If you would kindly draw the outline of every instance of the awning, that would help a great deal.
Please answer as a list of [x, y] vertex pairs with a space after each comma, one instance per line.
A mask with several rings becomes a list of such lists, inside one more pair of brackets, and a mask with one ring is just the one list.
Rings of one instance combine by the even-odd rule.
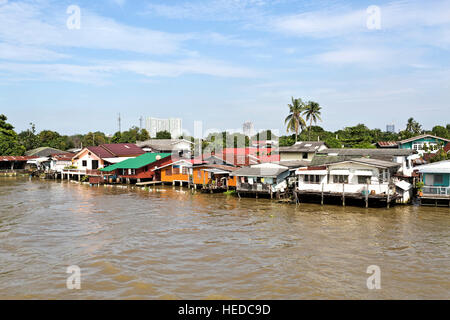
[[134, 158], [135, 157], [116, 157], [112, 158], [103, 158], [103, 160], [109, 163], [115, 164], [126, 160]]
[[341, 170], [335, 169], [337, 170], [331, 170], [330, 174], [333, 175], [349, 175], [350, 173], [350, 171], [346, 169], [339, 169]]
[[218, 169], [205, 169], [202, 171], [209, 172], [216, 174], [229, 174], [230, 172]]
[[299, 175], [327, 175], [327, 170], [296, 170], [296, 174]]
[[373, 171], [369, 170], [356, 170], [355, 173], [355, 175], [360, 176], [373, 176]]

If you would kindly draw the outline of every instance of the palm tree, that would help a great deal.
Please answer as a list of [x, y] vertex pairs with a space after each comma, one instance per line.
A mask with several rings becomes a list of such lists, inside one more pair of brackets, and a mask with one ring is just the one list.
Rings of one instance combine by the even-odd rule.
[[318, 120], [322, 121], [321, 117], [321, 111], [320, 113], [321, 108], [318, 102], [309, 101], [307, 105], [305, 107], [303, 115], [306, 116], [306, 121], [310, 120], [310, 124], [308, 132], [308, 139], [311, 140], [311, 134], [312, 122], [317, 123], [317, 119]]
[[291, 131], [296, 133], [295, 134], [295, 140], [297, 143], [297, 140], [299, 128], [303, 129], [306, 125], [305, 121], [302, 117], [302, 113], [305, 109], [305, 106], [303, 102], [299, 97], [299, 99], [295, 99], [291, 96], [292, 103], [288, 104], [289, 110], [290, 108], [290, 113], [286, 119], [285, 120], [285, 124], [287, 124], [287, 132]]

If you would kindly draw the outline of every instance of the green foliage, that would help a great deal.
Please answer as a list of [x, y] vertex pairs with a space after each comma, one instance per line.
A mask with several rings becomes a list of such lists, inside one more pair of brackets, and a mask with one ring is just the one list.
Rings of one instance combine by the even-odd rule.
[[280, 147], [289, 146], [293, 146], [291, 145], [295, 144], [295, 135], [290, 135], [292, 136], [283, 136], [279, 137], [279, 145]]
[[285, 123], [287, 126], [287, 132], [295, 132], [295, 141], [297, 141], [297, 137], [300, 129], [304, 129], [306, 127], [306, 123], [301, 114], [305, 111], [305, 105], [303, 101], [299, 98], [295, 99], [291, 96], [291, 104], [288, 104], [289, 110], [289, 115], [285, 118]]
[[19, 141], [19, 143], [23, 145], [24, 146], [26, 150], [31, 150], [39, 147], [40, 145], [40, 141], [36, 134], [35, 124], [31, 123], [30, 124], [30, 129], [25, 130], [27, 131], [23, 131], [18, 135]]
[[450, 155], [447, 153], [442, 149], [441, 149], [435, 153], [434, 156], [431, 157], [430, 160], [431, 163], [440, 161], [449, 160], [450, 160]]
[[[437, 125], [439, 126], [434, 126], [432, 130], [432, 134], [436, 136], [438, 136], [446, 139], [450, 139], [450, 130], [449, 130], [445, 127], [441, 126]], [[449, 127], [449, 125], [446, 126]]]
[[308, 140], [311, 141], [311, 132], [312, 122], [317, 123], [318, 120], [322, 121], [321, 118], [321, 108], [318, 102], [310, 101], [305, 105], [304, 110], [305, 108], [303, 115], [306, 116], [306, 121], [310, 121], [310, 123], [308, 133]]
[[0, 114], [0, 155], [5, 155], [20, 156], [25, 153], [25, 147], [19, 143], [19, 139], [17, 134], [14, 130], [14, 128], [11, 124], [7, 123], [7, 118], [4, 114]]
[[161, 132], [157, 132], [156, 137], [156, 139], [172, 139], [170, 132], [166, 131], [159, 131]]
[[416, 121], [412, 118], [412, 117], [408, 119], [405, 131], [413, 135], [418, 135], [422, 133], [422, 126]]
[[425, 182], [419, 181], [416, 182], [416, 187], [419, 192], [423, 191], [424, 183]]
[[149, 139], [149, 134], [147, 130], [145, 129], [138, 129], [140, 128], [134, 126], [127, 131], [120, 132], [116, 132], [111, 139], [111, 143], [135, 143], [138, 141], [144, 141]]
[[342, 146], [341, 142], [337, 139], [333, 137], [331, 137], [324, 140], [325, 144], [329, 147], [327, 148], [341, 148]]
[[58, 133], [50, 130], [43, 130], [45, 131], [41, 131], [38, 135], [38, 138], [40, 142], [40, 146], [43, 147], [48, 147], [55, 148], [61, 150], [66, 150], [71, 148], [74, 146], [69, 137], [67, 136], [62, 136]]

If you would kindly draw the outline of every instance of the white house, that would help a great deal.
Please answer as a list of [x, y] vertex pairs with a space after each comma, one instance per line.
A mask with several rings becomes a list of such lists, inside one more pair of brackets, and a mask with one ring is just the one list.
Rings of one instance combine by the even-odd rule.
[[381, 160], [364, 158], [358, 158], [335, 163], [320, 167], [316, 167], [300, 168], [295, 171], [298, 176], [298, 182], [297, 191], [308, 191], [338, 193], [356, 193], [365, 194], [365, 192], [372, 194], [394, 194], [394, 180], [392, 178], [399, 168], [400, 164]]

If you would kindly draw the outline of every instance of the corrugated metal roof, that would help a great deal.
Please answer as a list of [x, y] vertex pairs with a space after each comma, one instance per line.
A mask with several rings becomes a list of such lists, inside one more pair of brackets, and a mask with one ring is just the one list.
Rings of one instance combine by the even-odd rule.
[[271, 177], [275, 178], [277, 177], [284, 172], [288, 171], [288, 169], [276, 168], [260, 168], [244, 167], [238, 170], [237, 170], [230, 175], [235, 176], [240, 176], [261, 177]]
[[0, 161], [26, 161], [38, 158], [37, 156], [0, 156]]
[[49, 156], [53, 154], [57, 154], [66, 153], [63, 151], [55, 148], [47, 147], [42, 147], [34, 149], [33, 149], [26, 152], [25, 153], [26, 156], [35, 156], [42, 157]]
[[398, 144], [404, 144], [413, 141], [418, 140], [423, 138], [427, 138], [427, 137], [441, 140], [445, 141], [450, 142], [450, 140], [440, 137], [429, 134], [423, 134], [418, 136], [417, 136], [407, 139], [399, 141]]
[[380, 141], [376, 143], [381, 147], [398, 147], [398, 143], [395, 141]]
[[365, 164], [383, 168], [389, 168], [398, 167], [402, 165], [399, 163], [388, 161], [381, 160], [377, 159], [365, 158], [358, 158], [349, 160], [348, 161]]
[[122, 156], [130, 156], [135, 155], [133, 156], [144, 154], [145, 152], [139, 147], [135, 144], [131, 143], [121, 143], [117, 144], [103, 144], [99, 146], [110, 152], [115, 156], [121, 157]]
[[324, 142], [310, 141], [301, 141], [291, 146], [285, 147], [280, 147], [279, 150], [280, 154], [282, 152], [314, 152], [318, 151], [320, 147], [324, 146], [325, 144]]
[[348, 156], [346, 155], [355, 156], [362, 156], [360, 157], [367, 156], [407, 156], [416, 153], [416, 151], [411, 149], [372, 149], [340, 148], [336, 148], [334, 149], [326, 149], [318, 152], [317, 155], [325, 155]]
[[136, 169], [141, 168], [152, 163], [156, 161], [167, 157], [171, 155], [170, 153], [147, 153], [138, 157], [129, 159], [107, 167], [99, 170], [105, 172], [109, 172], [113, 171], [117, 169]]

